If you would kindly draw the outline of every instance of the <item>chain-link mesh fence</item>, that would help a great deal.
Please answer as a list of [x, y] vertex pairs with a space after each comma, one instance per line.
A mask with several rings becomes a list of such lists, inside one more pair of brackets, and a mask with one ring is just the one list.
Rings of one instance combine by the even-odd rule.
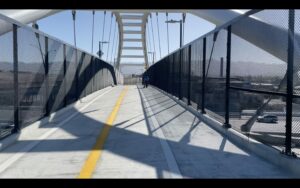
[[49, 106], [50, 112], [54, 112], [64, 107], [64, 100], [65, 86], [63, 82], [64, 78], [64, 49], [63, 44], [57, 41], [50, 39], [48, 39], [48, 65], [49, 69], [48, 74], [49, 96]]
[[107, 86], [119, 83], [123, 77], [118, 71], [117, 75], [113, 66], [89, 54], [43, 34], [27, 26], [21, 25], [18, 23], [8, 23], [5, 16], [1, 16], [0, 21], [1, 27], [5, 26], [5, 31], [1, 30], [0, 41], [0, 112], [0, 139], [25, 126], [48, 115], [53, 112], [55, 112], [79, 99]]
[[294, 30], [295, 34], [294, 47], [294, 53], [293, 80], [293, 91], [295, 98], [294, 96], [293, 103], [293, 111], [292, 116], [293, 114], [292, 123], [292, 142], [294, 143], [291, 145], [297, 148], [297, 152], [300, 153], [299, 144], [300, 146], [300, 73], [300, 23], [300, 10], [295, 10], [295, 23]]
[[[252, 90], [250, 92], [235, 90], [231, 90], [230, 122], [234, 129], [245, 132], [249, 135], [267, 144], [283, 147], [285, 143], [286, 103], [284, 98], [272, 92], [278, 92], [286, 93], [286, 86], [288, 34], [288, 10], [267, 10], [254, 14], [248, 18], [243, 19], [232, 25], [231, 58], [231, 86], [240, 89]], [[270, 94], [266, 94], [258, 93], [257, 91], [271, 92]], [[256, 28], [255, 30], [250, 28]]]
[[14, 76], [13, 72], [14, 68], [13, 57], [13, 39], [12, 24], [0, 19], [0, 25], [4, 27], [5, 26], [11, 31], [6, 32], [0, 35], [0, 138], [10, 135], [14, 127]]
[[187, 47], [183, 49], [182, 48], [181, 55], [181, 86], [180, 90], [182, 98], [183, 101], [188, 102], [189, 88], [189, 84], [190, 66], [189, 57], [190, 59], [189, 48]]
[[215, 118], [224, 124], [225, 108], [225, 85], [226, 81], [225, 78], [226, 58], [227, 30], [220, 30], [219, 32], [209, 35], [206, 39], [207, 43], [206, 48], [206, 62], [205, 83], [206, 81], [205, 88], [205, 106], [207, 113]]
[[[167, 91], [158, 84], [152, 84], [166, 91], [187, 102], [188, 90], [190, 88], [190, 97], [192, 106], [198, 109], [203, 106], [208, 115], [223, 123], [229, 122], [232, 128], [256, 139], [268, 145], [277, 146], [280, 150], [287, 149], [291, 143], [294, 152], [298, 152], [300, 129], [300, 113], [299, 58], [300, 40], [299, 35], [300, 29], [300, 11], [295, 9], [295, 17], [291, 14], [292, 10], [266, 10], [258, 11], [252, 10], [249, 15], [240, 17], [222, 28], [218, 28], [178, 50], [165, 59], [169, 65], [168, 75], [170, 79]], [[290, 117], [288, 112], [290, 99], [287, 87], [291, 82], [290, 75], [287, 74], [288, 70], [293, 71], [293, 83], [292, 88], [294, 96], [292, 102], [292, 125], [288, 123]], [[147, 70], [150, 75], [154, 74], [158, 77], [167, 71], [159, 71], [161, 60]], [[226, 91], [229, 91], [229, 101], [225, 101], [227, 97]], [[288, 131], [289, 126], [293, 127], [290, 135]], [[294, 25], [294, 37], [291, 41], [293, 30]], [[187, 53], [191, 45], [191, 54]], [[227, 76], [227, 64], [230, 69]], [[291, 142], [285, 140], [291, 136]], [[187, 71], [190, 63], [191, 71]], [[205, 71], [202, 70], [205, 65]], [[227, 110], [227, 102], [229, 105]]]
[[203, 56], [201, 52], [203, 52], [203, 39], [197, 41], [191, 45], [191, 92], [191, 105], [195, 108], [197, 109], [201, 107], [202, 105], [202, 94], [203, 68]]
[[46, 104], [45, 73], [45, 68], [46, 64], [45, 59], [45, 37], [31, 31], [31, 30], [21, 27], [17, 28], [18, 52], [18, 74], [19, 100], [19, 112], [20, 116], [19, 121], [21, 126], [35, 121], [43, 117], [46, 113], [45, 108]]

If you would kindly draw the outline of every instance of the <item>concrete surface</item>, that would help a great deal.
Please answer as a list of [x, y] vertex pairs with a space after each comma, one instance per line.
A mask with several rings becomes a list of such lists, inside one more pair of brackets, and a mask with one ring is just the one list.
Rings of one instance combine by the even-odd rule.
[[[214, 178], [290, 178], [295, 176], [273, 165], [251, 153], [244, 151], [219, 133], [204, 123], [198, 118], [168, 97], [153, 88], [140, 89], [136, 86], [129, 86], [129, 89], [123, 101], [115, 122], [104, 145], [104, 149], [93, 174], [93, 178]], [[31, 127], [30, 131], [24, 131], [15, 143], [0, 152], [0, 178], [76, 178], [80, 171], [103, 126], [106, 119], [112, 110], [124, 86], [118, 86], [95, 100], [95, 98], [105, 91], [96, 92], [80, 103], [67, 110], [55, 121], [51, 121], [42, 126]], [[78, 114], [60, 126], [55, 126], [76, 112]], [[33, 143], [37, 143], [26, 151], [24, 148]], [[52, 134], [42, 137], [51, 130]]]
[[152, 88], [142, 89], [148, 99], [154, 113], [164, 132], [165, 136], [169, 141], [182, 175], [186, 177], [201, 178], [274, 178], [295, 177], [288, 172], [277, 167], [259, 158], [252, 153], [244, 151], [212, 128], [201, 121], [200, 119], [168, 97], [157, 90]]

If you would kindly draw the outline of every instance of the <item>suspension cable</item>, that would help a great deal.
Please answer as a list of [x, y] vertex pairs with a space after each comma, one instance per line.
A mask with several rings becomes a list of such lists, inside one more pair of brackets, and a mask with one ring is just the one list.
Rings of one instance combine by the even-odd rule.
[[217, 38], [218, 32], [216, 33], [214, 33], [213, 39], [213, 43], [210, 55], [208, 63], [207, 72], [206, 70], [206, 75], [204, 75], [205, 77], [205, 81], [207, 79], [208, 73], [210, 66], [211, 62], [214, 49], [214, 46]]
[[[76, 23], [76, 11], [74, 10], [72, 10], [73, 22], [73, 26], [74, 40], [74, 44], [76, 49], [75, 50], [75, 61], [77, 64], [78, 60], [78, 53], [76, 41], [76, 25], [75, 27]], [[76, 71], [75, 76], [75, 82], [78, 83], [78, 71]], [[78, 89], [78, 84], [76, 84], [76, 92]], [[81, 99], [80, 100], [81, 102]]]
[[[149, 63], [151, 59], [150, 58], [150, 54], [148, 52], [151, 52], [152, 50], [151, 46], [150, 45], [149, 38], [150, 37], [146, 36], [147, 42], [147, 52], [145, 53], [147, 53], [148, 61]], [[147, 35], [149, 34], [147, 30], [146, 29]], [[148, 47], [149, 47], [149, 48], [148, 49]]]
[[[116, 49], [114, 51], [113, 60], [115, 63], [115, 58], [117, 58], [118, 54], [117, 54], [119, 50], [119, 27], [118, 23], [115, 24], [117, 25], [116, 29], [116, 39], [114, 40], [116, 40], [114, 49]], [[117, 20], [115, 21], [117, 22]]]
[[111, 12], [111, 17], [110, 21], [111, 19], [110, 24], [109, 37], [108, 43], [108, 47], [107, 52], [106, 61], [108, 61], [108, 56], [110, 47], [109, 49], [110, 45], [110, 41], [111, 33], [112, 19], [113, 21], [113, 15]]
[[[147, 24], [148, 31], [147, 32], [147, 36], [148, 38], [150, 53], [152, 50], [151, 38], [149, 37], [151, 37], [150, 34], [151, 36], [150, 31], [150, 24], [149, 26], [150, 23]], [[146, 21], [148, 22], [148, 20]]]
[[181, 29], [183, 29], [182, 33], [183, 31], [182, 41], [182, 45], [184, 45], [184, 35], [185, 25], [186, 13], [184, 13], [182, 14], [183, 20], [183, 28]]
[[114, 50], [114, 44], [115, 40], [114, 42], [115, 38], [115, 32], [116, 28], [115, 27], [115, 23], [114, 25], [114, 29], [113, 33], [112, 46], [110, 56], [110, 62], [112, 62], [112, 58]]
[[117, 29], [116, 26], [117, 28], [117, 22], [115, 22], [114, 32], [113, 39], [113, 44], [112, 48], [110, 61], [113, 62], [112, 59], [114, 52], [115, 41], [115, 37]]
[[[106, 11], [104, 11], [103, 25], [102, 38], [101, 42], [100, 40], [101, 45], [100, 43], [101, 47], [101, 51], [103, 51], [103, 44], [104, 36], [105, 26], [105, 22], [106, 18], [105, 20], [106, 16]], [[99, 52], [100, 56], [101, 59], [101, 53], [103, 52]]]
[[[167, 41], [168, 51], [168, 55], [170, 53], [169, 50], [169, 31], [168, 22], [167, 23]], [[166, 21], [168, 21], [168, 13], [166, 11]]]
[[155, 55], [154, 54], [155, 57], [155, 61], [156, 59], [156, 54], [155, 41], [154, 36], [153, 23], [151, 13], [150, 14], [151, 25], [152, 33], [153, 43], [154, 51], [153, 51]]
[[[41, 56], [44, 67], [46, 67], [45, 59], [44, 58], [44, 54], [42, 49], [40, 40], [39, 33], [35, 33], [36, 38], [37, 38], [39, 49]], [[46, 52], [44, 53], [48, 53], [50, 52]]]
[[95, 12], [93, 9], [92, 13], [93, 17], [92, 28], [92, 45], [91, 52], [93, 55], [93, 48], [94, 34], [94, 18]]
[[159, 46], [160, 58], [161, 60], [161, 51], [160, 38], [159, 26], [158, 21], [158, 14], [156, 11], [156, 16], [157, 20], [156, 18], [157, 23], [158, 35]]
[[[114, 53], [114, 60], [117, 56], [118, 58], [118, 53], [119, 49], [118, 51], [119, 47], [119, 42], [120, 38], [119, 40], [120, 35], [119, 37], [119, 32], [115, 32], [117, 33], [116, 38], [116, 45], [115, 49], [116, 49]], [[118, 66], [116, 65], [115, 64], [116, 68], [118, 68], [120, 67], [116, 67]], [[114, 61], [115, 63], [115, 60]]]
[[74, 42], [75, 48], [77, 48], [76, 41], [76, 30], [75, 26], [76, 16], [76, 11], [74, 10], [72, 10], [73, 22], [73, 28]]
[[208, 73], [210, 66], [211, 60], [214, 49], [215, 42], [214, 40], [212, 47], [209, 59], [208, 63], [207, 72], [206, 70], [205, 81], [208, 75]]
[[121, 33], [117, 32], [116, 41], [116, 49], [115, 47], [116, 51], [115, 49], [114, 60], [116, 58], [117, 59], [116, 64], [116, 66], [119, 70], [119, 64], [121, 60], [119, 56], [119, 53], [120, 49], [119, 51], [120, 45], [120, 34]]

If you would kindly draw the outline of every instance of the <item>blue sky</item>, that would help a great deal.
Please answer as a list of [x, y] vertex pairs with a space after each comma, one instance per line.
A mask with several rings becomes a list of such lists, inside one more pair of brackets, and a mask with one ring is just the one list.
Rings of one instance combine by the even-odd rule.
[[[66, 10], [38, 21], [39, 29], [44, 32], [56, 37], [70, 44], [74, 44], [72, 15], [71, 10]], [[92, 47], [92, 11], [78, 10], [76, 16], [76, 27], [77, 47], [91, 53]], [[197, 17], [187, 13], [186, 19], [184, 37], [184, 44], [188, 43], [193, 40], [215, 28], [215, 25], [208, 22], [198, 17]], [[160, 35], [161, 54], [159, 50], [159, 45], [156, 14], [152, 12], [152, 17], [156, 55], [155, 61], [168, 54], [167, 43], [167, 39], [166, 14], [164, 13], [158, 13], [158, 23]], [[99, 48], [99, 40], [102, 40], [103, 19], [104, 15], [103, 11], [96, 11], [95, 18], [93, 54], [96, 54]], [[169, 40], [170, 52], [171, 52], [179, 48], [179, 24], [169, 24]], [[116, 56], [116, 51], [112, 50], [113, 37], [116, 24], [115, 23], [115, 18], [113, 18], [111, 32], [110, 49], [108, 53], [108, 62]], [[104, 36], [104, 41], [108, 41], [109, 39], [111, 12], [107, 11], [106, 16]], [[182, 14], [174, 13], [169, 13], [169, 19], [173, 19], [178, 20], [182, 18]], [[148, 51], [153, 51], [153, 42], [151, 24], [150, 25], [150, 47], [148, 43]], [[103, 47], [104, 54], [102, 59], [107, 60], [107, 53], [108, 45], [106, 43]], [[117, 36], [115, 36], [115, 48], [116, 46]], [[152, 62], [152, 56], [148, 58]], [[121, 61], [125, 62], [128, 60], [124, 59]], [[148, 35], [147, 40], [148, 42], [149, 40]]]
[[[71, 44], [74, 44], [72, 15], [71, 10], [64, 10], [64, 11], [38, 21], [39, 27], [42, 31], [58, 38]], [[233, 36], [232, 55], [232, 61], [248, 61], [270, 63], [284, 63], [284, 62], [249, 43]], [[92, 37], [92, 10], [78, 10], [76, 16], [77, 47], [91, 53]], [[191, 14], [187, 14], [186, 19], [184, 37], [184, 44], [188, 43], [192, 41], [215, 28], [215, 25]], [[155, 62], [168, 54], [167, 44], [167, 40], [166, 13], [158, 13], [158, 22], [160, 35], [161, 55], [159, 51], [159, 44], [157, 28], [156, 14], [152, 12], [152, 18], [156, 53]], [[99, 40], [102, 40], [103, 18], [103, 11], [96, 11], [95, 16], [94, 42], [93, 53], [95, 56], [99, 48]], [[270, 23], [282, 25], [282, 23], [286, 22], [286, 13], [279, 14], [277, 11], [275, 14], [271, 10], [255, 14]], [[179, 24], [169, 24], [169, 40], [170, 52], [171, 52], [179, 48]], [[114, 59], [117, 55], [116, 45], [117, 37], [115, 36], [114, 50], [112, 52], [112, 41], [115, 28], [115, 18], [113, 18], [111, 36], [110, 49], [107, 54], [108, 44], [103, 45], [104, 56], [101, 58], [109, 62]], [[106, 17], [104, 35], [104, 41], [109, 41], [109, 35], [111, 12], [107, 10]], [[153, 51], [153, 42], [151, 24], [147, 27], [147, 31], [150, 27], [150, 36], [147, 37], [147, 41], [148, 51]], [[178, 20], [182, 18], [182, 14], [176, 13], [169, 13], [169, 19]], [[120, 63], [127, 63], [130, 59], [122, 59]], [[152, 55], [149, 56], [149, 62], [152, 63]], [[275, 21], [270, 15], [276, 15]], [[140, 62], [143, 60], [130, 61], [132, 62]], [[150, 45], [148, 44], [150, 38]], [[150, 18], [148, 24], [151, 21]]]

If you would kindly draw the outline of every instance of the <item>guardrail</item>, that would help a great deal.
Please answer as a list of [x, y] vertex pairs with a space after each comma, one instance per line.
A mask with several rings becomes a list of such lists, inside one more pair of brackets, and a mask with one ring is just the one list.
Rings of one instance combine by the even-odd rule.
[[[153, 64], [144, 74], [149, 74], [151, 84], [171, 94], [197, 109], [202, 113], [206, 113], [222, 123], [225, 128], [233, 128], [251, 137], [253, 133], [276, 138], [275, 130], [279, 134], [283, 134], [285, 139], [281, 139], [279, 144], [284, 154], [295, 156], [291, 143], [296, 143], [296, 150], [300, 145], [300, 121], [298, 117], [300, 113], [299, 93], [297, 89], [300, 82], [298, 71], [300, 71], [300, 47], [294, 44], [300, 44], [300, 23], [294, 20], [300, 20], [300, 10], [288, 9], [290, 10], [252, 10], [242, 15], [189, 43]], [[275, 128], [256, 122], [258, 116], [272, 111], [276, 111], [285, 116], [285, 120]], [[240, 118], [235, 114], [241, 114], [243, 110], [254, 110], [253, 114], [247, 118]], [[269, 140], [261, 135], [260, 141], [270, 145]]]
[[0, 14], [0, 25], [6, 28], [5, 33], [1, 33], [0, 38], [0, 110], [5, 109], [5, 117], [1, 117], [1, 122], [9, 125], [0, 127], [0, 139], [14, 132], [19, 132], [25, 126], [67, 106], [76, 101], [96, 91], [109, 86], [123, 83], [123, 75], [111, 65], [85, 51], [75, 47], [62, 41], [33, 28], [27, 26]]

